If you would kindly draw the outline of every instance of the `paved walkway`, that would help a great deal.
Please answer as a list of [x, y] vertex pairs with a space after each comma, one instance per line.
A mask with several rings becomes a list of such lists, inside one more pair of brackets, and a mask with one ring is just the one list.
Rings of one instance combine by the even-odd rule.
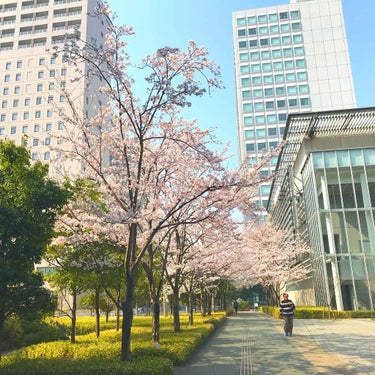
[[272, 318], [265, 314], [258, 312], [240, 312], [237, 316], [229, 317], [223, 325], [198, 349], [184, 366], [175, 367], [173, 374], [178, 375], [269, 375], [283, 374], [294, 375], [300, 374], [305, 375], [324, 374], [351, 375], [357, 374], [375, 375], [375, 321], [367, 319], [331, 320], [317, 320], [295, 319], [293, 337], [283, 337], [283, 321]]

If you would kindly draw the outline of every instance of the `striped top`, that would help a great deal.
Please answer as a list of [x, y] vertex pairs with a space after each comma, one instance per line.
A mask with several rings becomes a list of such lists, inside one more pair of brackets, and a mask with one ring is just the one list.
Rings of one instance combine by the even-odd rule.
[[294, 315], [294, 311], [295, 307], [294, 303], [290, 300], [289, 299], [287, 300], [282, 300], [280, 303], [280, 314], [284, 316], [285, 315]]

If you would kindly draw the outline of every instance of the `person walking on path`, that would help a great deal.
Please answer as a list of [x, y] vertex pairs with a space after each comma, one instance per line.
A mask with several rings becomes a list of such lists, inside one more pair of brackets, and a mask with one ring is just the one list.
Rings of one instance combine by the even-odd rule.
[[295, 306], [292, 300], [289, 299], [287, 293], [283, 293], [282, 298], [283, 296], [283, 298], [280, 303], [280, 315], [283, 317], [284, 321], [284, 328], [285, 336], [292, 336], [293, 328], [293, 323]]
[[238, 305], [239, 307], [238, 302], [239, 301], [235, 300], [233, 301], [233, 305], [235, 312], [236, 316], [238, 312]]

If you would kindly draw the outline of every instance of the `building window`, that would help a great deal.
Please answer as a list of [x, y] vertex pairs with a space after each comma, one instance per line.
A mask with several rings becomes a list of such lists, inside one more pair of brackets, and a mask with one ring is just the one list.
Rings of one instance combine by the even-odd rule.
[[24, 120], [29, 119], [29, 112], [27, 111], [23, 113], [23, 118]]
[[299, 68], [305, 68], [306, 66], [305, 59], [297, 59], [296, 62], [296, 67]]
[[238, 33], [238, 37], [242, 37], [246, 36], [246, 31], [245, 29], [241, 29], [236, 33]]
[[253, 97], [256, 98], [261, 98], [262, 96], [262, 90], [260, 89], [257, 89], [253, 90]]
[[270, 52], [271, 51], [266, 50], [268, 51], [262, 51], [261, 53], [262, 59], [269, 59], [271, 57]]
[[260, 39], [260, 46], [268, 46], [269, 42], [268, 38], [263, 38], [265, 39]]
[[249, 152], [254, 152], [255, 150], [255, 145], [252, 143], [247, 143], [246, 146], [246, 151]]
[[294, 51], [295, 55], [303, 55], [304, 53], [304, 48], [302, 47], [294, 47]]
[[277, 107], [280, 108], [285, 108], [286, 106], [286, 101], [284, 100], [278, 100], [277, 103]]
[[256, 102], [255, 104], [254, 102], [254, 107], [255, 111], [263, 111], [264, 109], [263, 102]]
[[295, 10], [290, 12], [290, 17], [293, 19], [300, 18], [300, 14], [299, 10]]
[[262, 81], [260, 76], [254, 76], [256, 77], [252, 77], [252, 84], [254, 85], [258, 85], [262, 84]]
[[257, 138], [264, 138], [266, 135], [266, 130], [263, 128], [259, 129], [257, 129], [256, 132]]
[[53, 55], [50, 59], [50, 63], [52, 64], [56, 64], [56, 57], [54, 56]]
[[4, 127], [0, 127], [0, 135], [5, 135], [5, 128]]
[[288, 19], [288, 12], [280, 12], [279, 15], [280, 20], [284, 20]]
[[271, 84], [273, 83], [273, 79], [272, 75], [266, 75], [268, 76], [263, 76], [263, 80], [264, 84]]
[[252, 65], [251, 66], [251, 70], [253, 73], [256, 72], [260, 72], [260, 64], [254, 64]]
[[264, 115], [260, 115], [255, 117], [256, 124], [264, 124], [265, 122], [265, 117]]
[[67, 74], [67, 69], [66, 68], [62, 68], [61, 71], [61, 76], [66, 76]]
[[239, 48], [246, 48], [247, 46], [247, 42], [245, 41], [240, 41], [239, 44]]
[[301, 43], [302, 41], [302, 35], [300, 34], [296, 35], [293, 35], [293, 42], [296, 43]]
[[6, 101], [2, 101], [2, 108], [7, 108], [8, 104], [9, 103], [5, 100]]
[[289, 24], [282, 24], [280, 27], [281, 32], [288, 32], [290, 31], [290, 27]]
[[6, 71], [7, 70], [10, 70], [11, 68], [11, 63], [9, 62], [7, 62], [5, 66]]
[[46, 137], [45, 140], [45, 145], [47, 145], [47, 146], [51, 144], [51, 138], [50, 137]]
[[243, 26], [247, 23], [246, 22], [245, 18], [238, 18], [237, 21], [237, 26]]
[[263, 63], [262, 66], [262, 71], [271, 71], [272, 69], [271, 63]]
[[244, 119], [244, 124], [247, 125], [252, 125], [253, 123], [253, 117], [249, 116], [245, 116]]
[[37, 111], [35, 111], [35, 118], [40, 118], [41, 116], [41, 111], [39, 110]]
[[49, 83], [49, 90], [54, 90], [54, 83]]
[[43, 78], [44, 76], [44, 71], [39, 71], [38, 74], [38, 78]]
[[258, 23], [263, 23], [267, 22], [267, 16], [265, 15], [259, 15], [258, 18]]
[[265, 88], [264, 91], [264, 95], [267, 96], [273, 96], [273, 88]]
[[250, 86], [250, 78], [241, 78], [241, 86]]
[[50, 152], [45, 152], [44, 155], [44, 160], [49, 160], [50, 158]]
[[286, 81], [289, 82], [293, 82], [297, 79], [296, 78], [294, 73], [289, 73], [285, 74]]
[[6, 120], [6, 115], [5, 114], [1, 114], [0, 116], [0, 120], [1, 122], [5, 122]]
[[22, 128], [22, 133], [25, 133], [23, 134], [28, 133], [28, 125], [24, 125]]
[[240, 73], [243, 74], [248, 74], [250, 71], [250, 69], [248, 65], [244, 65], [240, 66]]
[[273, 65], [274, 70], [282, 70], [283, 68], [282, 62], [274, 62]]
[[280, 83], [284, 82], [284, 75], [282, 74], [277, 74], [274, 76], [275, 80], [276, 83]]
[[12, 116], [12, 121], [16, 121], [18, 118], [18, 113], [13, 113]]
[[242, 97], [243, 99], [247, 99], [251, 98], [251, 91], [249, 90], [246, 90], [242, 91]]
[[266, 101], [266, 109], [274, 109], [275, 105], [274, 101]]
[[10, 82], [10, 75], [5, 75], [4, 78], [4, 82]]
[[266, 147], [266, 142], [258, 142], [257, 145], [257, 150], [260, 151], [266, 150], [267, 146]]
[[[278, 115], [279, 121], [282, 122], [286, 121], [287, 117], [287, 115], [288, 114], [282, 113]], [[280, 132], [281, 134], [281, 131]]]
[[291, 44], [291, 37], [289, 36], [283, 36], [282, 39], [282, 44]]
[[274, 14], [269, 14], [268, 17], [270, 22], [274, 22], [278, 21], [278, 16], [275, 12]]
[[18, 129], [14, 126], [12, 127], [11, 128], [11, 134], [16, 134], [16, 129]]
[[40, 97], [36, 97], [36, 105], [40, 105], [42, 102], [42, 98]]
[[297, 75], [297, 77], [299, 81], [302, 80], [307, 80], [307, 73], [305, 72], [298, 72]]
[[259, 60], [259, 52], [251, 52], [250, 55], [250, 59], [253, 60]]
[[308, 91], [308, 85], [304, 84], [305, 85], [299, 85], [298, 88], [299, 93], [308, 93], [309, 89]]
[[16, 82], [17, 81], [20, 81], [21, 79], [21, 73], [17, 73], [15, 77]]
[[34, 132], [39, 132], [40, 130], [40, 125], [39, 124], [35, 124], [34, 127]]
[[47, 112], [47, 117], [52, 117], [52, 110], [48, 109]]
[[294, 22], [296, 23], [292, 23], [292, 31], [296, 31], [301, 30], [301, 23], [299, 22]]
[[272, 46], [279, 45], [280, 45], [281, 41], [280, 43], [280, 38], [278, 37], [272, 37], [271, 40], [271, 44]]
[[9, 93], [9, 89], [10, 88], [6, 87], [4, 88], [3, 89], [3, 95], [8, 95]]
[[267, 122], [270, 123], [276, 123], [276, 115], [274, 114], [269, 114], [271, 115], [267, 115]]
[[292, 48], [283, 48], [283, 56], [285, 57], [289, 57], [293, 55], [292, 50]]
[[34, 161], [38, 159], [38, 154], [36, 153], [32, 153], [32, 160]]
[[38, 138], [34, 138], [33, 141], [33, 146], [38, 146], [39, 144], [39, 139]]
[[52, 129], [52, 123], [47, 123], [46, 126], [46, 131], [51, 131]]
[[22, 61], [17, 61], [17, 68], [22, 68]]
[[277, 87], [276, 90], [276, 94], [279, 95], [285, 95], [285, 88], [283, 87]]
[[270, 33], [279, 33], [279, 26], [277, 25], [272, 25], [274, 26], [270, 26], [269, 31], [270, 29]]
[[282, 56], [281, 51], [280, 49], [274, 49], [276, 50], [272, 50], [272, 57], [274, 58], [278, 58]]
[[39, 65], [44, 65], [45, 63], [45, 58], [39, 58]]
[[288, 86], [287, 88], [287, 92], [290, 96], [291, 95], [297, 94], [297, 87], [295, 86]]
[[244, 103], [243, 106], [243, 111], [246, 112], [251, 112], [252, 110], [252, 104], [250, 103]]
[[253, 48], [258, 46], [258, 41], [256, 40], [250, 40], [249, 43], [250, 48]]
[[15, 86], [14, 91], [15, 94], [19, 94], [20, 92], [20, 86]]
[[63, 122], [59, 121], [61, 122], [58, 122], [58, 130], [63, 130], [64, 129], [64, 125]]
[[248, 53], [240, 53], [239, 57], [240, 59], [240, 61], [247, 61], [249, 60], [249, 56]]
[[277, 136], [277, 128], [268, 128], [268, 135], [271, 136]]
[[37, 87], [37, 91], [39, 92], [43, 90], [43, 85], [42, 84], [38, 84]]
[[264, 34], [268, 34], [268, 27], [266, 26], [262, 26], [264, 27], [259, 27], [259, 34], [266, 35]]
[[249, 24], [256, 24], [256, 18], [255, 16], [251, 16], [247, 18], [248, 25]]
[[310, 105], [310, 101], [309, 98], [301, 98], [300, 101], [301, 106], [308, 106]]
[[289, 107], [296, 107], [297, 105], [297, 99], [289, 99], [288, 103]]
[[50, 70], [49, 75], [51, 77], [55, 77], [55, 70]]
[[245, 139], [253, 139], [254, 137], [254, 130], [245, 130]]

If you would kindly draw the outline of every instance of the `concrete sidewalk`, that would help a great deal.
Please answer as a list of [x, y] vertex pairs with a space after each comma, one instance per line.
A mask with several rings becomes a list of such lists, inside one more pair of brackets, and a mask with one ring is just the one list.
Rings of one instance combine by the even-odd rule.
[[375, 375], [374, 353], [375, 347], [375, 321], [368, 319], [358, 319], [327, 321], [317, 320], [295, 319], [295, 327], [293, 337], [284, 337], [282, 328], [283, 322], [258, 312], [241, 312], [236, 316], [229, 317], [223, 325], [198, 349], [184, 366], [175, 367], [173, 374], [178, 375], [271, 375], [284, 373], [291, 375], [335, 374], [340, 375], [360, 374]]

